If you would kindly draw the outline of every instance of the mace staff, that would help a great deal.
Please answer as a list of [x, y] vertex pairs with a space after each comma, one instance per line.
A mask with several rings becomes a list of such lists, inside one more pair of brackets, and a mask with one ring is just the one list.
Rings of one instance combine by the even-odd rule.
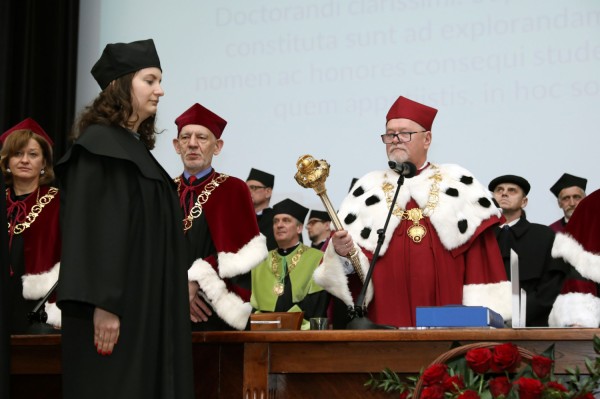
[[[298, 184], [305, 188], [312, 188], [321, 199], [334, 225], [335, 229], [339, 231], [344, 229], [328, 196], [325, 186], [325, 181], [329, 174], [330, 165], [324, 160], [317, 160], [310, 155], [303, 155], [298, 160], [296, 164], [298, 171], [294, 177]], [[359, 278], [364, 284], [365, 278], [360, 262], [357, 249], [353, 248], [347, 256]]]

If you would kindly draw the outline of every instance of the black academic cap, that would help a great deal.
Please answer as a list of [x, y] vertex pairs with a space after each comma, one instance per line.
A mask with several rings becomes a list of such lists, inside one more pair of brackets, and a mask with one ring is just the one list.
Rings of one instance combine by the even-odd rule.
[[285, 199], [278, 203], [273, 206], [273, 215], [282, 214], [287, 214], [292, 216], [298, 220], [299, 222], [303, 224], [309, 209], [301, 205], [290, 199]]
[[494, 179], [489, 183], [488, 188], [490, 191], [494, 191], [497, 185], [504, 183], [512, 183], [517, 185], [522, 188], [526, 196], [529, 192], [531, 188], [529, 182], [525, 179], [519, 176], [513, 175], [504, 175], [498, 177]]
[[162, 70], [157, 52], [152, 38], [128, 43], [114, 43], [106, 45], [101, 56], [92, 68], [91, 73], [103, 91], [114, 79], [122, 76], [145, 68], [156, 67]]
[[566, 173], [564, 173], [558, 180], [549, 190], [558, 198], [561, 191], [565, 188], [572, 187], [574, 186], [579, 187], [584, 191], [586, 191], [587, 179], [579, 177]]
[[274, 186], [274, 182], [275, 178], [274, 175], [268, 173], [254, 168], [252, 168], [246, 181], [251, 180], [255, 180], [260, 182], [266, 186], [266, 187], [273, 188]]
[[313, 218], [315, 218], [326, 222], [327, 221], [331, 221], [331, 219], [329, 215], [326, 211], [312, 210], [311, 210], [309, 215], [308, 218], [309, 220]]

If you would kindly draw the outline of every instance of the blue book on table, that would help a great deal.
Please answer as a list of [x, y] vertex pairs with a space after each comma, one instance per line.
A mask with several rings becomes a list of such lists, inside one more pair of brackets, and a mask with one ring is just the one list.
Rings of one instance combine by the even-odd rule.
[[447, 306], [427, 307], [416, 307], [416, 327], [487, 327], [504, 328], [504, 321], [501, 315], [486, 307], [480, 306], [448, 305]]

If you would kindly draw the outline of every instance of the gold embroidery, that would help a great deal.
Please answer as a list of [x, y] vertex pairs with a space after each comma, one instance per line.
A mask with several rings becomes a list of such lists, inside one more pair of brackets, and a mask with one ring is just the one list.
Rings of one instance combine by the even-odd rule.
[[[198, 196], [193, 207], [190, 210], [188, 215], [183, 219], [184, 227], [184, 232], [188, 230], [192, 227], [193, 220], [199, 217], [202, 213], [203, 209], [202, 207], [207, 201], [214, 190], [230, 176], [220, 173], [215, 176], [209, 183], [207, 183], [203, 190]], [[181, 177], [177, 177], [175, 181], [178, 185], [178, 194], [180, 193], [181, 181]]]
[[[13, 229], [12, 233], [17, 235], [21, 233], [31, 226], [42, 211], [45, 205], [49, 204], [58, 192], [58, 188], [51, 187], [45, 195], [38, 199], [35, 205], [31, 209], [29, 213], [26, 217], [24, 222], [16, 224]], [[8, 222], [8, 228], [9, 234], [11, 229], [11, 224], [12, 223]], [[7, 199], [9, 194], [9, 189], [6, 189]], [[39, 187], [38, 189], [38, 197], [39, 195]]]
[[[414, 208], [407, 210], [402, 209], [395, 203], [392, 214], [404, 220], [410, 220], [414, 224], [408, 228], [407, 233], [410, 238], [416, 243], [421, 242], [423, 238], [427, 233], [427, 228], [418, 222], [425, 217], [430, 217], [433, 213], [439, 201], [439, 183], [442, 179], [438, 166], [431, 164], [431, 168], [435, 173], [428, 179], [432, 180], [428, 201], [424, 209]], [[386, 199], [388, 210], [392, 205], [392, 203], [395, 186], [388, 182], [384, 182], [382, 186]]]
[[279, 255], [277, 254], [277, 250], [271, 251], [271, 270], [277, 281], [276, 282], [273, 287], [273, 293], [280, 297], [283, 294], [285, 285], [285, 277], [293, 271], [296, 267], [302, 255], [308, 247], [301, 243], [298, 250], [294, 255], [288, 268], [286, 273], [282, 276], [279, 270], [279, 266], [281, 263], [279, 260]]

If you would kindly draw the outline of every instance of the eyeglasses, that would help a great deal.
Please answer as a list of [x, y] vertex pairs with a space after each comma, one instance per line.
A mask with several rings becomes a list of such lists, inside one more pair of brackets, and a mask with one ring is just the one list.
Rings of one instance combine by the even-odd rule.
[[390, 133], [382, 134], [381, 136], [382, 142], [386, 144], [390, 144], [393, 143], [395, 138], [397, 139], [399, 143], [406, 143], [411, 141], [412, 135], [419, 133], [424, 133], [428, 131], [426, 129], [425, 131], [411, 132], [404, 132]]
[[260, 189], [264, 189], [268, 187], [264, 186], [250, 185], [249, 185], [248, 184], [248, 188], [252, 191], [256, 191]]

